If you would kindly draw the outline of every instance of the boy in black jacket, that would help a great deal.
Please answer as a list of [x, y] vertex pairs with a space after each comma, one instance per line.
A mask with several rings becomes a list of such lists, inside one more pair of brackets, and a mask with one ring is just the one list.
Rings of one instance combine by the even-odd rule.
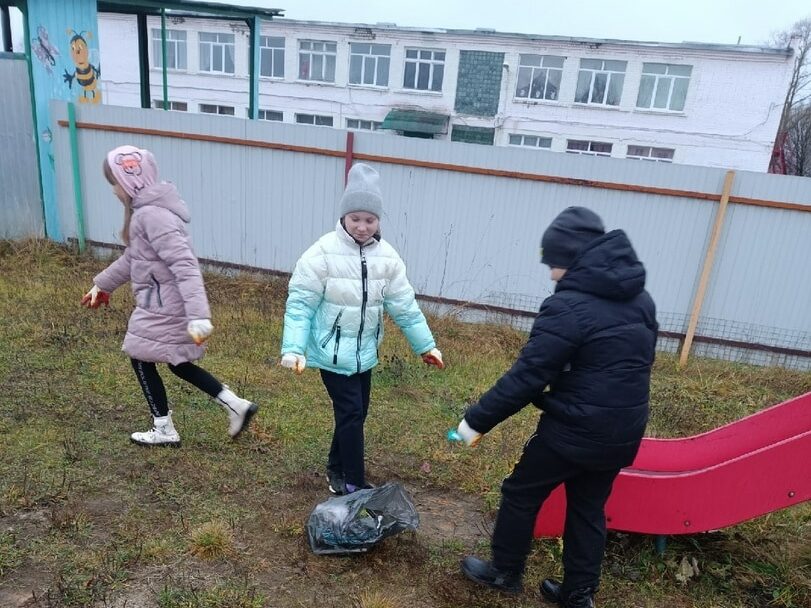
[[487, 431], [532, 402], [543, 411], [536, 432], [527, 442], [519, 462], [502, 484], [502, 498], [492, 540], [492, 562], [469, 556], [462, 561], [462, 572], [473, 581], [504, 591], [519, 593], [537, 512], [552, 490], [563, 482], [568, 497], [563, 550], [564, 582], [545, 579], [541, 585], [542, 596], [567, 608], [591, 608], [599, 582], [606, 532], [604, 507], [617, 473], [635, 459], [648, 419], [649, 384], [658, 327], [653, 300], [644, 289], [646, 274], [625, 233], [619, 229], [606, 233], [601, 220], [594, 212], [582, 207], [569, 207], [557, 216], [542, 237], [542, 262], [550, 267], [552, 280], [557, 282], [555, 293], [543, 302], [527, 342], [513, 366], [466, 413], [457, 430], [468, 445], [474, 445]]

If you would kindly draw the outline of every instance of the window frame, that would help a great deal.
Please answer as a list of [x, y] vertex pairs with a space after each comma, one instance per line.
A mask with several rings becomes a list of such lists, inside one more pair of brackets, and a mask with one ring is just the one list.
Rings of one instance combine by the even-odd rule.
[[[578, 106], [596, 106], [606, 108], [617, 108], [621, 106], [625, 78], [628, 66], [628, 60], [601, 59], [582, 57], [580, 61], [575, 89], [574, 104]], [[588, 92], [586, 101], [578, 101], [578, 93], [583, 73], [590, 73], [589, 79]], [[603, 92], [603, 102], [593, 101], [595, 94], [595, 85], [600, 75], [605, 75], [605, 82]], [[608, 103], [609, 94], [616, 79], [620, 79], [619, 90], [616, 104]], [[622, 70], [605, 68], [607, 63], [621, 63], [625, 65]], [[584, 67], [584, 62], [590, 61], [603, 63], [601, 68]]]
[[[591, 140], [567, 139], [565, 152], [568, 153], [588, 156], [611, 157], [613, 150], [613, 142], [608, 142]], [[586, 150], [569, 147], [574, 143], [580, 144], [584, 143], [588, 145]], [[608, 146], [609, 148], [608, 152], [602, 151], [594, 150], [595, 144], [601, 146]]]
[[[680, 64], [653, 62], [643, 62], [636, 104], [637, 109], [645, 111], [668, 113], [682, 113], [686, 105], [688, 92], [694, 66], [686, 64]], [[666, 107], [653, 107], [657, 100], [660, 84], [665, 80], [669, 81]], [[679, 82], [684, 82], [684, 97], [680, 108], [672, 108], [673, 95]], [[643, 83], [652, 78], [653, 82], [648, 106], [640, 105], [644, 89]], [[690, 74], [686, 75], [671, 73], [672, 68], [680, 69], [688, 68]], [[645, 66], [664, 66], [664, 73], [652, 71], [652, 67]]]
[[[170, 48], [174, 48], [175, 65], [180, 56], [178, 52], [178, 47], [182, 42], [183, 50], [183, 67], [173, 66], [167, 65], [167, 71], [188, 72], [188, 31], [180, 29], [166, 29], [167, 63], [170, 56]], [[161, 32], [161, 28], [151, 28], [151, 36], [153, 60], [152, 65], [152, 69], [162, 69], [162, 53]], [[170, 37], [175, 34], [183, 34], [183, 40]]]
[[[260, 78], [279, 80], [284, 79], [285, 75], [286, 43], [285, 37], [281, 36], [260, 35], [260, 57], [259, 74]], [[270, 75], [266, 75], [262, 73], [265, 62], [266, 51], [270, 58]], [[281, 40], [281, 46], [271, 46], [271, 40]], [[281, 72], [280, 76], [275, 74], [278, 62]], [[280, 59], [276, 56], [280, 54]]]
[[[228, 75], [235, 75], [236, 61], [236, 51], [235, 36], [233, 33], [217, 32], [205, 32], [201, 31], [198, 35], [199, 63], [199, 72], [205, 74]], [[222, 70], [218, 70], [214, 69], [215, 63], [215, 52], [218, 48], [221, 53], [221, 62]], [[203, 65], [204, 49], [205, 44], [208, 48], [208, 57], [210, 64], [210, 69], [204, 69]], [[230, 60], [234, 71], [227, 71], [228, 46], [231, 46]], [[216, 36], [216, 40], [204, 40], [202, 36]], [[230, 38], [230, 42], [220, 40], [220, 37]]]
[[[313, 126], [334, 127], [334, 117], [329, 115], [322, 115], [306, 113], [295, 113], [294, 118], [296, 124], [305, 124]], [[313, 122], [305, 121], [300, 120], [300, 117], [313, 117]], [[329, 119], [329, 124], [319, 124], [319, 119]]]
[[[347, 80], [348, 86], [364, 87], [382, 89], [388, 88], [391, 75], [391, 44], [380, 44], [372, 42], [349, 42], [349, 70]], [[360, 58], [360, 82], [353, 82], [353, 68], [352, 66], [354, 58]], [[386, 60], [385, 77], [385, 83], [379, 83], [381, 59]], [[374, 82], [370, 83], [365, 82], [368, 64], [373, 63], [372, 71]], [[352, 47], [359, 47], [364, 46], [369, 47], [369, 53], [356, 52]], [[375, 47], [387, 47], [387, 54], [375, 53]]]
[[[209, 104], [202, 103], [198, 104], [198, 113], [205, 114], [213, 115], [230, 116], [235, 116], [236, 114], [234, 106], [230, 106], [217, 104]], [[216, 112], [211, 112], [203, 110], [203, 107], [216, 108]], [[231, 112], [222, 112], [223, 109], [227, 110], [231, 110]]]
[[[552, 102], [559, 102], [561, 86], [566, 57], [562, 56], [531, 53], [519, 53], [519, 62], [514, 91], [514, 100], [530, 102], [539, 102], [543, 101]], [[536, 71], [540, 72], [544, 72], [544, 93], [542, 97], [531, 97], [533, 86], [536, 78]], [[551, 72], [557, 73], [557, 92], [555, 97], [551, 98], [547, 96], [547, 88], [550, 82], [549, 77]], [[519, 87], [521, 83], [521, 76], [522, 70], [530, 69], [529, 81], [527, 87], [527, 93], [525, 96], [519, 95]], [[540, 65], [536, 66], [529, 63], [529, 57], [536, 57], [540, 59]], [[553, 65], [545, 66], [546, 60], [560, 60], [560, 66]]]
[[[257, 120], [260, 120], [270, 122], [284, 122], [284, 112], [280, 110], [275, 110], [264, 108], [259, 108], [257, 111]], [[278, 114], [281, 118], [267, 118], [268, 113]], [[248, 114], [248, 118], [250, 118], [250, 110], [249, 108], [245, 110]]]
[[[375, 132], [379, 131], [382, 125], [382, 121], [376, 121], [368, 119], [346, 118], [345, 120], [346, 130], [360, 131]], [[360, 123], [370, 123], [370, 128], [364, 128]], [[350, 121], [356, 122], [360, 126], [350, 126]]]
[[[671, 163], [674, 163], [675, 153], [675, 149], [657, 146], [645, 145], [629, 144], [626, 149], [626, 159], [641, 160], [652, 162]], [[670, 157], [664, 156], [654, 156], [654, 151], [664, 151], [672, 153]], [[647, 151], [647, 155], [639, 154], [632, 154], [631, 149], [636, 148]]]
[[[403, 90], [411, 92], [417, 91], [425, 93], [442, 94], [444, 85], [445, 66], [447, 59], [447, 49], [416, 47], [404, 47], [404, 53], [403, 76]], [[428, 64], [428, 84], [427, 88], [418, 88], [420, 77], [420, 64]], [[406, 82], [409, 64], [414, 64], [413, 86], [408, 86]], [[439, 88], [434, 88], [434, 80], [437, 66], [441, 66], [441, 79], [439, 84]], [[422, 53], [431, 52], [431, 58], [423, 58]], [[442, 59], [435, 59], [435, 53], [442, 53]], [[411, 52], [417, 52], [417, 57], [411, 57], [407, 55]]]
[[[298, 81], [313, 83], [336, 84], [337, 51], [338, 42], [329, 40], [298, 39]], [[313, 78], [314, 56], [319, 56], [321, 59], [321, 74], [325, 78]], [[309, 56], [309, 60], [307, 64], [307, 77], [302, 77], [302, 62], [305, 55]], [[331, 60], [332, 76], [331, 80], [326, 78], [328, 74]], [[314, 44], [322, 45], [324, 50], [312, 48]], [[329, 44], [333, 47], [332, 51], [328, 50]], [[310, 45], [310, 48], [304, 48], [304, 45]]]
[[[169, 111], [173, 111], [188, 112], [188, 102], [184, 101], [175, 101], [169, 100]], [[163, 110], [163, 99], [153, 99], [153, 109], [158, 109]], [[173, 106], [180, 105], [181, 103], [184, 107], [183, 109], [179, 109]]]
[[[508, 133], [508, 140], [507, 145], [518, 148], [525, 148], [545, 150], [551, 150], [553, 139], [551, 136], [538, 135], [534, 134], [516, 133]], [[526, 138], [534, 138], [538, 141], [533, 145], [525, 143]], [[550, 142], [548, 146], [540, 146], [541, 140]], [[512, 138], [521, 138], [521, 143], [514, 143]]]

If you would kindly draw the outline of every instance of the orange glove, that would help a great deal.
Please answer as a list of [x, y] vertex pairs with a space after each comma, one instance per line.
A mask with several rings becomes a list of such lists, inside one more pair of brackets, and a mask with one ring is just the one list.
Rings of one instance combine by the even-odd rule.
[[445, 365], [442, 358], [442, 353], [436, 348], [434, 348], [429, 351], [423, 354], [422, 355], [422, 360], [428, 365], [432, 365], [436, 367], [441, 370], [444, 369]]
[[81, 300], [81, 305], [93, 309], [99, 308], [103, 304], [109, 307], [110, 294], [100, 290], [95, 284], [89, 292], [84, 295]]

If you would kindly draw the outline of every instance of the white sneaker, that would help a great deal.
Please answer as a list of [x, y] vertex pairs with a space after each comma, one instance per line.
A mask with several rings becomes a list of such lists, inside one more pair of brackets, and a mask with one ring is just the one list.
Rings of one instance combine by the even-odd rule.
[[178, 433], [173, 425], [171, 417], [172, 412], [171, 409], [165, 417], [153, 417], [153, 427], [150, 431], [144, 432], [135, 432], [130, 436], [131, 441], [137, 444], [147, 446], [157, 446], [176, 447], [180, 446], [180, 438]]
[[227, 385], [223, 385], [223, 388], [216, 399], [226, 410], [229, 416], [229, 426], [228, 433], [230, 437], [235, 438], [247, 427], [252, 417], [259, 410], [257, 405], [245, 399], [238, 397]]

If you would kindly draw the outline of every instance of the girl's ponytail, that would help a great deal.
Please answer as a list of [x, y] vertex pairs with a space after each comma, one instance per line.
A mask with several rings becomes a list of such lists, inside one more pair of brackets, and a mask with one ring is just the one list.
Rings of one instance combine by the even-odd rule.
[[[132, 214], [132, 198], [127, 195], [126, 200], [122, 201], [124, 208], [124, 223], [120, 235], [126, 247], [129, 245], [129, 231]], [[118, 184], [107, 159], [105, 158], [103, 162], [103, 172], [106, 179], [113, 187]]]

